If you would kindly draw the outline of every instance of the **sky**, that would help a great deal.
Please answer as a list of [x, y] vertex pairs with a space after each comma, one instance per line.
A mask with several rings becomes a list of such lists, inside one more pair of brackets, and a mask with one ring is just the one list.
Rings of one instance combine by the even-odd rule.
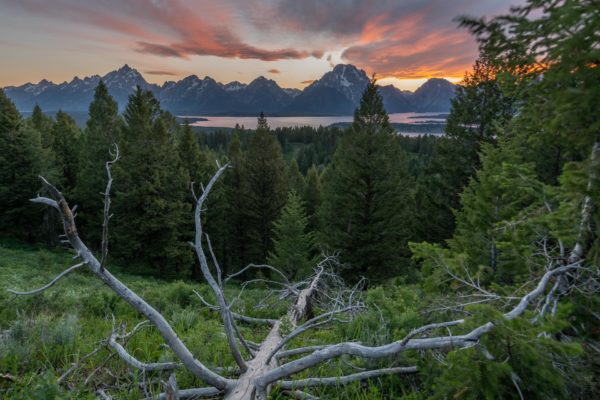
[[238, 81], [246, 83], [261, 75], [276, 81], [283, 87], [303, 88], [339, 63], [349, 63], [379, 77], [381, 84], [393, 84], [402, 89], [413, 90], [429, 78], [438, 77], [459, 81], [477, 57], [477, 45], [465, 28], [459, 28], [455, 18], [461, 15], [488, 17], [504, 13], [516, 0], [191, 0], [0, 0], [0, 86], [18, 85], [43, 79], [59, 82], [96, 74], [103, 75], [126, 64], [139, 70], [149, 82], [162, 84], [166, 80], [177, 80], [189, 75], [210, 76], [220, 82]]

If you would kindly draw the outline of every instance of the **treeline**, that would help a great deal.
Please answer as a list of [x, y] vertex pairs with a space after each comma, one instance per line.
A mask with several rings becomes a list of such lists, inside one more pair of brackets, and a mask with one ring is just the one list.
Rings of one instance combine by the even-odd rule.
[[180, 125], [172, 115], [162, 110], [152, 94], [139, 88], [131, 96], [122, 116], [103, 82], [97, 87], [85, 129], [81, 130], [67, 113], [59, 111], [53, 119], [37, 107], [29, 118], [22, 118], [8, 98], [1, 93], [2, 137], [2, 235], [27, 241], [55, 244], [59, 228], [54, 213], [27, 202], [42, 188], [38, 175], [42, 175], [60, 188], [77, 208], [78, 225], [82, 235], [94, 246], [100, 246], [106, 176], [105, 164], [119, 152], [120, 158], [115, 165], [110, 226], [110, 254], [140, 271], [166, 278], [184, 278], [197, 273], [192, 255], [186, 245], [192, 235], [192, 186], [198, 193], [216, 169], [217, 161], [231, 166], [209, 200], [206, 225], [214, 251], [226, 271], [238, 270], [249, 263], [274, 262], [292, 276], [307, 272], [314, 258], [323, 251], [341, 252], [350, 276], [367, 275], [376, 280], [410, 271], [408, 240], [415, 238], [417, 228], [415, 223], [417, 182], [431, 159], [436, 141], [434, 137], [409, 138], [395, 135], [372, 83], [358, 110], [354, 125], [349, 129], [304, 127], [270, 129], [264, 116], [260, 116], [258, 129], [195, 133], [190, 126]]

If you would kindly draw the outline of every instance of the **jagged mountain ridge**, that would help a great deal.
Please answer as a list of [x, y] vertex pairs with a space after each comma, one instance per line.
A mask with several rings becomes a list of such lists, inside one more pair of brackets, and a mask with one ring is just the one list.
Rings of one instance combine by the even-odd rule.
[[[103, 76], [95, 75], [81, 79], [76, 77], [69, 82], [58, 84], [43, 80], [36, 84], [30, 83], [19, 86], [11, 86], [3, 89], [20, 111], [31, 111], [37, 103], [45, 111], [86, 111], [93, 97], [94, 90], [99, 81], [103, 80], [122, 110], [125, 106], [129, 95], [138, 85], [155, 93], [163, 108], [177, 114], [200, 115], [255, 115], [261, 111], [271, 115], [348, 115], [353, 113], [369, 80], [365, 71], [348, 64], [340, 64], [302, 90], [281, 87], [274, 81], [261, 76], [246, 85], [237, 81], [222, 84], [207, 76], [202, 79], [195, 75], [191, 75], [178, 81], [168, 81], [161, 85], [148, 83], [138, 71], [126, 65]], [[413, 93], [401, 90], [391, 85], [380, 87], [381, 92], [388, 113], [407, 112], [448, 111], [454, 92], [455, 85], [443, 79], [431, 79]]]

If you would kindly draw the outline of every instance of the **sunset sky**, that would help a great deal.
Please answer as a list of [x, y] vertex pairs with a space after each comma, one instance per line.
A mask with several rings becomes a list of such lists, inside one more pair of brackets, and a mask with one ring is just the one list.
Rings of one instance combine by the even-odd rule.
[[505, 12], [515, 0], [220, 0], [0, 0], [0, 86], [15, 85], [44, 78], [57, 82], [95, 74], [102, 75], [127, 63], [141, 72], [149, 82], [160, 83], [194, 74], [202, 77], [208, 75], [221, 82], [237, 81], [248, 82], [260, 75], [276, 80], [281, 86], [302, 88], [339, 63], [351, 63], [379, 76], [383, 84], [391, 83], [403, 89], [413, 90], [429, 77], [442, 77], [459, 80], [477, 57], [477, 46], [466, 30], [458, 28], [454, 18], [459, 15], [490, 16]]

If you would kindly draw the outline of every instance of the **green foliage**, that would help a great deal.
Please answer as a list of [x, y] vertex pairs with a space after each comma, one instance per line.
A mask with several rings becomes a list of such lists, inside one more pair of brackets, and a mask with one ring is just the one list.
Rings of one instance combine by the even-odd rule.
[[103, 216], [103, 194], [108, 179], [105, 167], [105, 163], [115, 157], [110, 152], [114, 144], [118, 144], [123, 123], [118, 114], [117, 104], [108, 92], [106, 85], [101, 81], [95, 89], [94, 98], [89, 108], [89, 116], [80, 147], [80, 157], [74, 197], [78, 205], [78, 226], [84, 238], [93, 246], [99, 246]]
[[22, 121], [12, 102], [0, 91], [0, 166], [0, 224], [3, 236], [11, 236], [32, 242], [42, 237], [39, 231], [42, 220], [42, 214], [39, 207], [33, 206], [29, 201], [42, 186], [38, 176], [45, 173], [49, 167], [47, 153], [42, 149], [40, 133], [28, 123]]
[[499, 79], [505, 92], [519, 101], [519, 113], [515, 121], [514, 133], [524, 137], [527, 146], [521, 150], [534, 155], [538, 174], [544, 182], [555, 183], [565, 162], [571, 159], [580, 160], [586, 158], [593, 142], [598, 140], [600, 121], [597, 111], [600, 107], [600, 75], [598, 71], [598, 51], [596, 30], [600, 22], [600, 17], [597, 12], [598, 4], [593, 0], [570, 0], [559, 2], [544, 0], [528, 0], [523, 5], [513, 8], [509, 16], [499, 16], [489, 20], [462, 18], [462, 25], [467, 27], [474, 33], [484, 54], [500, 72]]
[[[503, 145], [499, 148], [484, 146], [482, 153], [482, 166], [461, 196], [461, 210], [457, 214], [457, 226], [454, 236], [449, 242], [451, 250], [468, 255], [472, 271], [482, 266], [490, 267], [490, 276], [500, 282], [510, 282], [511, 278], [528, 273], [522, 254], [511, 254], [512, 249], [517, 250], [514, 243], [502, 249], [502, 242], [517, 236], [516, 230], [521, 228], [516, 221], [518, 216], [525, 215], [527, 210], [533, 207], [539, 208], [543, 202], [544, 187], [536, 178], [533, 166], [522, 161], [511, 146]], [[508, 224], [508, 229], [502, 229]]]
[[460, 208], [460, 194], [481, 164], [479, 153], [483, 144], [495, 144], [514, 114], [514, 100], [503, 93], [496, 78], [497, 70], [485, 56], [481, 56], [475, 63], [472, 72], [466, 73], [463, 81], [457, 88], [445, 129], [446, 136], [436, 141], [431, 159], [423, 168], [424, 172], [419, 178], [418, 183], [417, 200], [419, 205], [418, 218], [425, 223], [419, 224], [417, 237], [437, 242], [448, 239], [452, 234], [456, 225], [452, 211]]
[[280, 217], [274, 222], [274, 242], [273, 251], [269, 253], [267, 260], [269, 264], [278, 268], [292, 279], [302, 279], [310, 275], [316, 263], [316, 258], [314, 257], [315, 245], [314, 232], [307, 231], [308, 221], [304, 209], [304, 205], [299, 195], [293, 189], [288, 196], [287, 202], [281, 213]]
[[314, 165], [308, 170], [306, 177], [306, 185], [303, 197], [305, 204], [306, 213], [308, 217], [308, 224], [307, 226], [309, 231], [317, 232], [320, 227], [318, 211], [322, 202], [322, 191], [319, 173]]
[[226, 246], [228, 250], [228, 255], [223, 261], [226, 269], [237, 270], [241, 269], [250, 262], [249, 255], [249, 225], [250, 223], [246, 217], [246, 209], [245, 196], [247, 189], [247, 183], [245, 177], [245, 155], [242, 151], [239, 136], [235, 132], [229, 147], [228, 155], [228, 160], [230, 167], [224, 174], [223, 181], [226, 211], [226, 222], [227, 236]]
[[273, 222], [277, 219], [284, 204], [287, 190], [285, 179], [285, 169], [280, 145], [275, 138], [269, 131], [265, 120], [261, 123], [262, 114], [259, 120], [259, 127], [252, 137], [243, 166], [243, 175], [247, 185], [244, 195], [245, 199], [244, 209], [247, 213], [249, 233], [252, 245], [247, 251], [252, 262], [263, 262], [272, 248], [273, 233], [272, 228]]
[[188, 194], [186, 172], [180, 165], [176, 144], [176, 132], [177, 126], [170, 115], [163, 112], [151, 92], [139, 88], [130, 97], [124, 115], [126, 125], [124, 129], [121, 150], [122, 158], [115, 167], [115, 190], [112, 244], [115, 254], [128, 260], [148, 265], [162, 277], [185, 277], [191, 273], [191, 253], [185, 244], [184, 228], [191, 217], [190, 205], [184, 201]]
[[60, 181], [55, 183], [62, 190], [64, 195], [70, 197], [76, 185], [76, 176], [79, 170], [79, 156], [81, 133], [74, 120], [65, 112], [59, 111], [56, 115], [56, 121], [52, 128], [53, 143], [52, 148], [55, 159], [55, 165], [61, 178]]
[[569, 382], [563, 372], [554, 366], [558, 363], [569, 364], [572, 358], [581, 354], [581, 348], [578, 344], [560, 343], [540, 335], [543, 331], [547, 333], [563, 329], [560, 325], [551, 325], [535, 326], [524, 318], [518, 318], [512, 321], [504, 321], [493, 308], [486, 306], [477, 306], [469, 310], [473, 315], [471, 323], [472, 327], [490, 320], [495, 321], [494, 330], [484, 337], [479, 348], [460, 349], [449, 352], [445, 359], [446, 368], [439, 369], [439, 361], [434, 359], [425, 360], [422, 364], [422, 368], [427, 371], [425, 384], [429, 389], [428, 398], [442, 399], [450, 397], [470, 399], [499, 399], [510, 398], [519, 399], [519, 390], [524, 398], [542, 399], [551, 398], [570, 398], [567, 390]]
[[321, 241], [332, 249], [341, 251], [341, 260], [350, 265], [347, 276], [354, 280], [361, 276], [367, 276], [378, 280], [408, 272], [402, 269], [402, 257], [408, 254], [406, 242], [412, 230], [413, 201], [411, 188], [412, 183], [407, 170], [406, 157], [394, 136], [374, 79], [364, 92], [360, 108], [356, 111], [353, 128], [343, 137], [323, 180], [322, 230]]
[[305, 178], [302, 174], [299, 169], [298, 164], [294, 158], [290, 163], [287, 169], [287, 175], [286, 180], [289, 190], [292, 191], [292, 190], [301, 195], [305, 192], [306, 188]]

